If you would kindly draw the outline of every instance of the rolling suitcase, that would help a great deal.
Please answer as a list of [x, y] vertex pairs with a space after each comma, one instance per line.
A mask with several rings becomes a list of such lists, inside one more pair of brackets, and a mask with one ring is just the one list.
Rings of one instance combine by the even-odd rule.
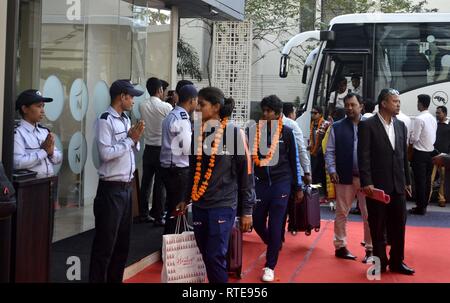
[[301, 203], [294, 203], [290, 209], [289, 214], [289, 231], [304, 231], [307, 236], [310, 235], [312, 230], [318, 232], [320, 229], [320, 200], [319, 193], [318, 189], [315, 189], [310, 186], [306, 186], [304, 189], [304, 197]]
[[239, 218], [237, 217], [234, 225], [232, 229], [230, 234], [230, 238], [227, 255], [227, 268], [228, 272], [236, 273], [236, 275], [240, 280], [242, 272], [242, 254], [243, 238], [242, 233], [239, 227]]

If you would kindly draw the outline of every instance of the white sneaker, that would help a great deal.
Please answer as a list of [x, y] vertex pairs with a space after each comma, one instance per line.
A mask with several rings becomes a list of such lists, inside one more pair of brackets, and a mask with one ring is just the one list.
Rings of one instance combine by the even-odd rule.
[[263, 268], [263, 274], [261, 280], [264, 282], [270, 282], [274, 281], [274, 270], [271, 269], [267, 267]]

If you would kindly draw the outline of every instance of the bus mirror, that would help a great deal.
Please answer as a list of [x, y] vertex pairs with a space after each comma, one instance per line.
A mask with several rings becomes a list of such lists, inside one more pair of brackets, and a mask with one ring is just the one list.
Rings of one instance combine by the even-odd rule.
[[300, 108], [300, 109], [303, 114], [306, 110], [306, 103], [301, 103]]
[[305, 84], [307, 83], [308, 67], [308, 66], [305, 65], [303, 70], [302, 79], [302, 83]]
[[335, 32], [333, 31], [321, 31], [320, 34], [320, 41], [334, 41], [335, 39]]
[[280, 69], [279, 76], [282, 78], [286, 78], [288, 74], [289, 66], [289, 59], [288, 55], [284, 54], [285, 55], [282, 55], [280, 62]]

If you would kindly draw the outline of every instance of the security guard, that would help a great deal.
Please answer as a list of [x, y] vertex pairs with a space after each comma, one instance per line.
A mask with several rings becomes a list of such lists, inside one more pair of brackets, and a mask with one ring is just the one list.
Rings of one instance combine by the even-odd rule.
[[162, 170], [162, 177], [167, 193], [167, 200], [168, 206], [166, 215], [165, 234], [170, 234], [175, 232], [176, 224], [176, 217], [174, 213], [176, 206], [181, 202], [189, 202], [190, 198], [189, 177], [189, 157], [191, 145], [192, 128], [191, 123], [188, 115], [193, 112], [197, 106], [197, 97], [198, 93], [196, 89], [193, 85], [185, 85], [179, 90], [178, 97], [178, 104], [163, 121], [162, 128], [162, 143], [160, 159]]
[[53, 101], [53, 98], [44, 98], [39, 90], [30, 89], [21, 93], [16, 101], [16, 110], [18, 110], [22, 118], [19, 126], [15, 129], [14, 142], [14, 169], [26, 169], [37, 172], [40, 175], [54, 175], [53, 165], [61, 163], [62, 159], [62, 154], [55, 146], [55, 138], [49, 129], [39, 124], [44, 116], [44, 103]]
[[117, 80], [110, 86], [111, 106], [97, 119], [96, 128], [96, 140], [101, 165], [98, 170], [99, 182], [94, 203], [95, 227], [96, 231], [91, 253], [90, 270], [89, 278], [90, 282], [110, 282], [121, 283], [128, 254], [131, 228], [131, 221], [132, 189], [131, 184], [135, 167], [134, 151], [139, 150], [139, 140], [144, 130], [144, 122], [140, 121], [132, 128], [129, 117], [124, 113], [131, 110], [134, 104], [133, 97], [140, 96], [145, 92], [135, 89], [129, 80]]

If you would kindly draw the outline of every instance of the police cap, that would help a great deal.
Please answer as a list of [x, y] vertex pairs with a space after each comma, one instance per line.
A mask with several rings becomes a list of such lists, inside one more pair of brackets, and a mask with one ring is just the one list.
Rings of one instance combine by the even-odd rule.
[[18, 110], [24, 105], [28, 106], [35, 103], [46, 102], [51, 102], [54, 100], [51, 98], [47, 98], [43, 97], [41, 92], [38, 90], [33, 89], [30, 89], [23, 91], [18, 97], [16, 101], [16, 110]]
[[186, 85], [182, 87], [179, 92], [179, 102], [182, 103], [192, 98], [194, 98], [198, 96], [198, 92], [194, 85]]
[[130, 80], [126, 80], [122, 79], [121, 80], [117, 80], [113, 82], [110, 88], [110, 95], [113, 100], [116, 96], [117, 96], [123, 93], [126, 94], [130, 95], [134, 97], [137, 96], [141, 96], [144, 92], [140, 90], [135, 89], [133, 85]]

